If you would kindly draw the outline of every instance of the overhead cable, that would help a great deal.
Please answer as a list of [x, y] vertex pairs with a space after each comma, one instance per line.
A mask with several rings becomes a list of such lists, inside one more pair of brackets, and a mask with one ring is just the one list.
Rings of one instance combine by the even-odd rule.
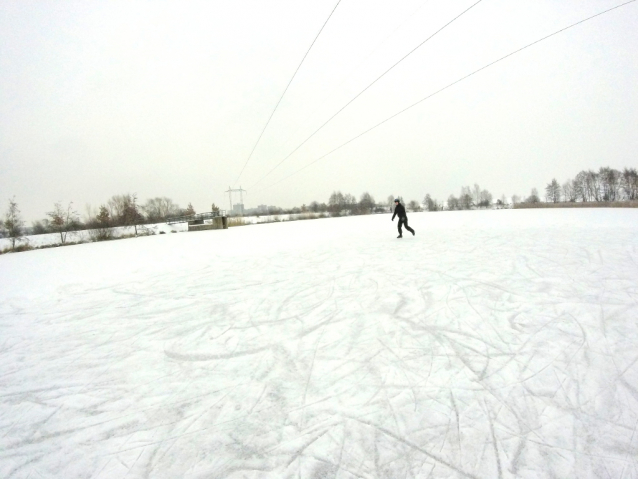
[[328, 22], [341, 1], [342, 0], [338, 0], [328, 17], [315, 37], [289, 81], [287, 85], [275, 106], [266, 123], [252, 149], [234, 184], [238, 182], [260, 141], [269, 124], [282, 100], [287, 91], [306, 58]]
[[359, 138], [382, 125], [416, 106], [442, 92], [484, 70], [522, 51], [569, 29], [607, 13], [627, 5], [637, 0], [630, 0], [626, 2], [613, 7], [581, 20], [568, 26], [556, 31], [522, 47], [500, 58], [487, 64], [440, 89], [421, 99], [387, 118], [366, 130], [330, 151], [317, 158], [310, 163], [265, 188], [269, 188], [278, 184], [293, 176]]
[[405, 55], [379, 76], [356, 95], [343, 106], [303, 141], [274, 167], [270, 170], [261, 178], [257, 182], [250, 187], [253, 188], [267, 177], [285, 161], [337, 116], [366, 91], [393, 69], [431, 39], [483, 0], [479, 0], [473, 4], [444, 25]]

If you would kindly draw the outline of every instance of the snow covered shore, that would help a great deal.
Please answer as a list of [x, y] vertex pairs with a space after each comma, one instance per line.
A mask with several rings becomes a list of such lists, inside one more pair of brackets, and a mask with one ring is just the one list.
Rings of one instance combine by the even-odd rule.
[[162, 235], [0, 255], [0, 477], [316, 478], [493, 477], [638, 477], [638, 209], [500, 210], [408, 214], [417, 235], [398, 240], [389, 214], [276, 223], [223, 230]]

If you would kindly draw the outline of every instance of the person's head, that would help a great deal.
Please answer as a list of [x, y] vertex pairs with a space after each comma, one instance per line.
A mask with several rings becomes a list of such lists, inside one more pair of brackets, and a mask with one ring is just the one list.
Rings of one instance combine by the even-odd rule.
[[395, 199], [394, 201], [395, 205], [400, 203], [400, 200], [399, 199]]

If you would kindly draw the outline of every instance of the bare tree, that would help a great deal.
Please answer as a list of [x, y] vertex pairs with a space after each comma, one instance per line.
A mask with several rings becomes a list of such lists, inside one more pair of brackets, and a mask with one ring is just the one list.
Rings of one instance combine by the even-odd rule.
[[21, 216], [20, 211], [14, 197], [9, 200], [9, 206], [5, 215], [5, 219], [2, 224], [6, 230], [7, 234], [11, 241], [12, 250], [15, 250], [16, 242], [21, 239], [24, 231], [24, 222]]
[[602, 199], [605, 201], [617, 201], [621, 187], [620, 178], [621, 180], [621, 173], [617, 170], [607, 167], [601, 167], [598, 174], [602, 190]]
[[638, 199], [638, 171], [634, 168], [629, 169], [625, 168], [622, 173], [621, 184], [625, 195], [628, 200], [634, 200]]
[[61, 243], [65, 245], [68, 232], [73, 230], [77, 227], [79, 220], [77, 212], [72, 209], [72, 202], [68, 204], [66, 209], [63, 208], [60, 202], [54, 204], [54, 210], [46, 214], [51, 218], [51, 228], [56, 232], [60, 234]]
[[356, 197], [350, 194], [345, 194], [344, 197], [344, 206], [350, 211], [351, 211], [356, 207], [357, 203]]
[[566, 202], [575, 202], [577, 198], [577, 191], [574, 185], [574, 180], [567, 180], [562, 186], [563, 195]]
[[[474, 205], [479, 205], [481, 202], [481, 191], [479, 185], [475, 183], [473, 188], [471, 192], [472, 200]], [[469, 191], [469, 186], [468, 189]]]
[[344, 195], [339, 191], [333, 191], [329, 198], [328, 204], [329, 206], [329, 210], [332, 215], [338, 215], [340, 212], [344, 204]]
[[459, 209], [464, 210], [470, 210], [475, 203], [472, 197], [472, 192], [469, 186], [462, 186], [461, 189], [461, 196], [459, 196], [459, 200], [458, 204]]
[[368, 214], [375, 208], [375, 203], [374, 199], [368, 192], [364, 192], [361, 196], [359, 203], [359, 209], [362, 214]]
[[457, 199], [454, 195], [450, 195], [448, 198], [447, 203], [448, 210], [456, 210], [460, 209], [459, 199]]
[[519, 195], [514, 194], [511, 198], [512, 204], [513, 205], [520, 203], [521, 199]]
[[485, 190], [481, 190], [479, 196], [479, 201], [478, 206], [481, 207], [487, 208], [491, 206], [493, 198], [492, 194], [489, 191]]
[[220, 208], [213, 203], [212, 202], [211, 211], [214, 213], [218, 213], [220, 212]]
[[589, 197], [596, 201], [602, 201], [603, 197], [601, 189], [601, 184], [599, 175], [595, 172], [591, 170], [586, 172], [586, 186], [588, 193]]
[[169, 198], [165, 197], [155, 197], [157, 198], [148, 199], [141, 209], [146, 213], [147, 217], [150, 222], [158, 222], [165, 221], [167, 217], [174, 216], [178, 216], [180, 212], [180, 207]]
[[424, 208], [425, 208], [429, 211], [437, 211], [441, 209], [437, 203], [437, 201], [432, 199], [430, 195], [431, 194], [426, 194], [426, 195], [423, 201]]
[[107, 202], [107, 207], [109, 211], [109, 215], [114, 225], [119, 226], [124, 224], [125, 211], [129, 202], [129, 194], [123, 194], [121, 195], [115, 195], [110, 198]]
[[528, 203], [540, 203], [540, 199], [537, 188], [532, 188], [531, 193], [529, 197], [527, 197], [525, 201]]
[[561, 189], [559, 184], [555, 178], [545, 187], [547, 201], [548, 200], [554, 203], [560, 202], [561, 196]]
[[408, 204], [408, 209], [412, 211], [417, 212], [421, 211], [421, 208], [419, 202], [415, 200], [411, 200]]

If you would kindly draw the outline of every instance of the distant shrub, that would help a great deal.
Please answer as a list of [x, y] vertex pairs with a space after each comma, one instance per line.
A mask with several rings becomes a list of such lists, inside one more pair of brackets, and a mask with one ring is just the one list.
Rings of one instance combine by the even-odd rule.
[[89, 239], [93, 242], [105, 241], [113, 239], [113, 233], [111, 228], [100, 228], [102, 227], [94, 229], [88, 230]]

